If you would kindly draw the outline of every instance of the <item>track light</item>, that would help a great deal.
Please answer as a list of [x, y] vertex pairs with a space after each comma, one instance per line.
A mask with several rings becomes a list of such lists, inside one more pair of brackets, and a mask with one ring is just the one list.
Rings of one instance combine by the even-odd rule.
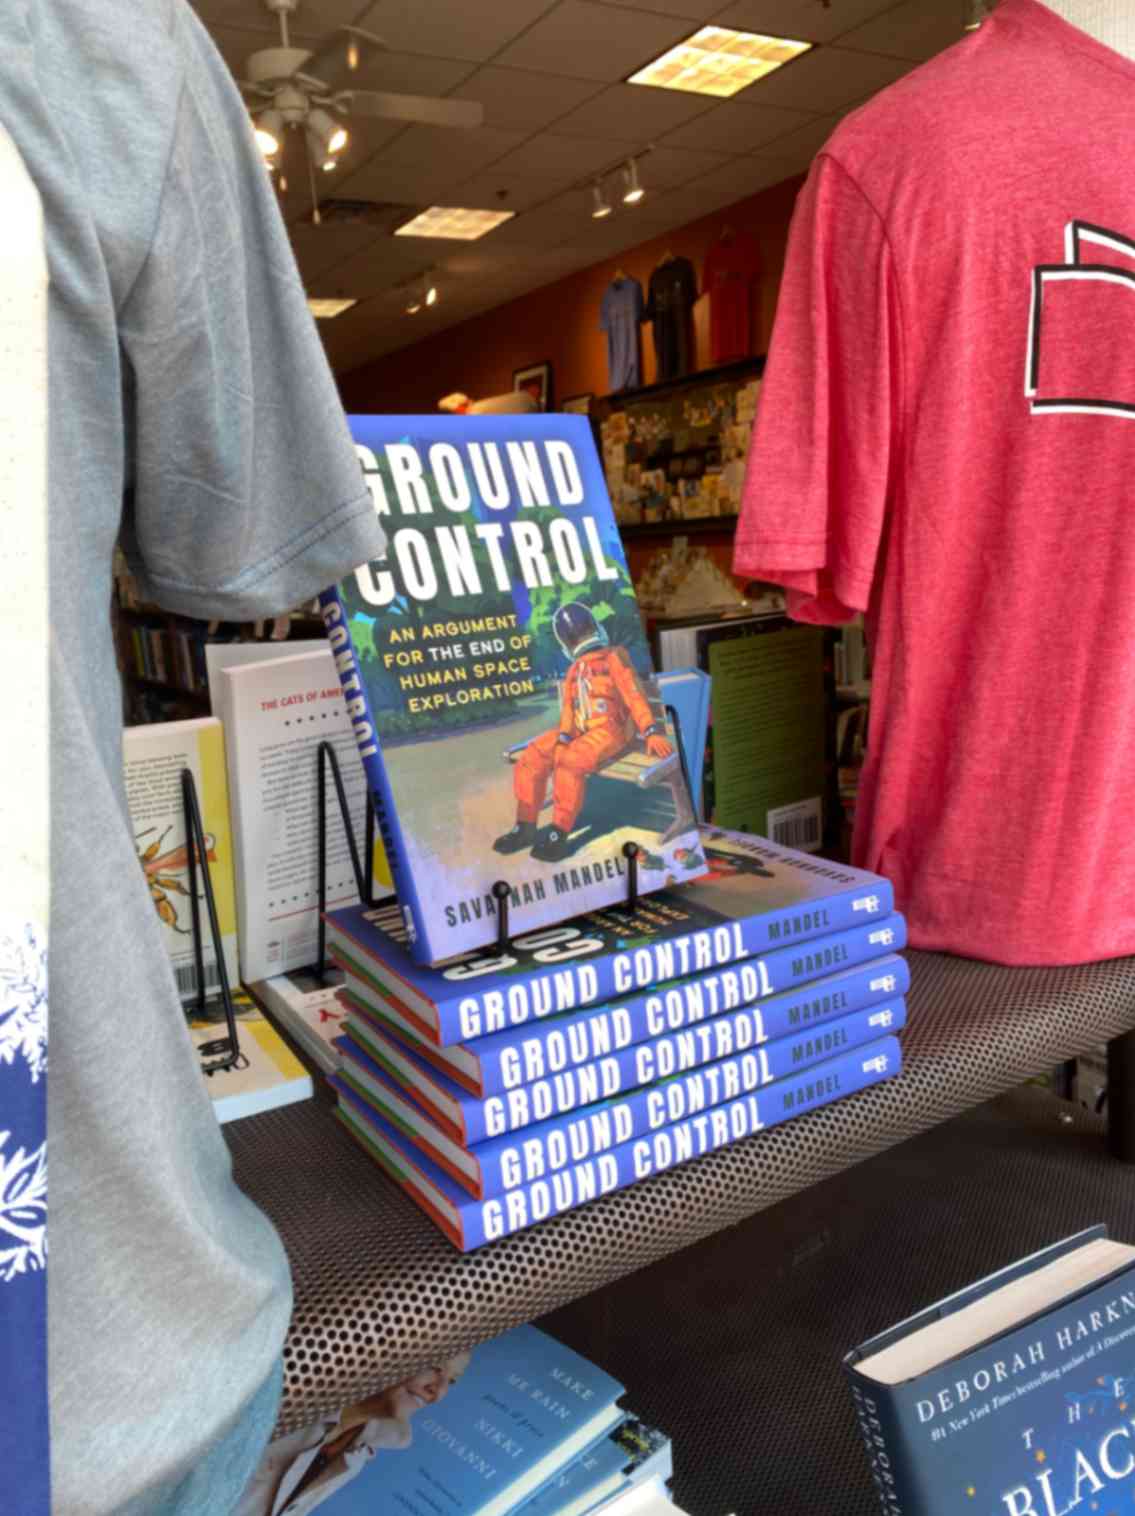
[[593, 219], [603, 219], [611, 215], [613, 208], [606, 198], [600, 181], [596, 180], [593, 186], [593, 202], [591, 214]]
[[306, 125], [310, 136], [314, 136], [318, 149], [316, 156], [322, 161], [342, 150], [348, 142], [348, 134], [345, 128], [320, 107], [316, 107], [308, 113]]
[[323, 161], [322, 168], [324, 172], [332, 172], [338, 165], [337, 158], [331, 157]]
[[644, 198], [645, 190], [639, 179], [637, 161], [633, 158], [628, 160], [623, 172], [624, 188], [623, 199], [624, 203], [633, 205], [638, 203]]
[[425, 293], [425, 303], [427, 307], [435, 305], [438, 299], [438, 290], [436, 285], [430, 284]]
[[439, 299], [439, 290], [431, 275], [426, 274], [412, 286], [405, 308], [406, 313], [411, 315], [419, 313], [423, 308], [431, 307], [437, 304]]
[[284, 117], [278, 109], [270, 108], [261, 113], [255, 123], [254, 134], [261, 151], [266, 158], [272, 157], [278, 152], [281, 145], [284, 126]]

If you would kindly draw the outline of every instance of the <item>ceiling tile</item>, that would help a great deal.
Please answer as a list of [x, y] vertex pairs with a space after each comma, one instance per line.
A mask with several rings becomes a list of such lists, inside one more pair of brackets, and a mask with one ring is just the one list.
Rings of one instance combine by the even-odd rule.
[[710, 18], [716, 10], [721, 8], [722, 0], [601, 0], [601, 2], [673, 16], [701, 23]]
[[479, 69], [452, 93], [454, 98], [478, 101], [485, 107], [485, 125], [509, 130], [536, 131], [546, 127], [601, 91], [601, 87], [594, 81], [576, 79], [518, 69], [490, 66]]
[[525, 140], [525, 133], [484, 126], [467, 130], [420, 125], [413, 125], [379, 154], [380, 161], [387, 166], [399, 169], [422, 169], [430, 173], [444, 169], [451, 178], [471, 176], [502, 157]]
[[903, 4], [841, 37], [840, 45], [917, 61], [925, 60], [962, 39], [969, 6], [962, 0], [906, 0]]
[[892, 83], [911, 68], [910, 62], [836, 47], [824, 47], [805, 55], [750, 87], [746, 97], [755, 103], [782, 105], [823, 113], [837, 110]]
[[618, 82], [690, 33], [688, 22], [643, 11], [624, 9], [590, 0], [562, 0], [553, 10], [494, 60], [500, 64], [601, 81]]
[[693, 193], [701, 193], [709, 197], [727, 193], [732, 197], [728, 204], [751, 196], [802, 171], [802, 166], [798, 158], [787, 158], [768, 156], [749, 156], [734, 159], [705, 175], [687, 188]]
[[812, 118], [803, 111], [777, 106], [723, 101], [703, 115], [661, 138], [659, 146], [735, 153], [747, 153], [758, 149], [794, 128], [807, 123]]
[[[366, 0], [303, 0], [298, 9], [288, 22], [291, 36], [308, 38], [319, 37], [343, 24], [356, 23], [374, 6]], [[209, 28], [222, 24], [261, 30], [276, 39], [279, 35], [279, 21], [268, 10], [263, 0], [192, 0], [193, 7]]]
[[847, 112], [838, 112], [817, 118], [786, 133], [767, 146], [765, 155], [792, 158], [804, 153], [809, 160], [822, 148]]
[[641, 180], [648, 190], [647, 202], [651, 190], [681, 185], [709, 173], [730, 161], [728, 156], [720, 153], [704, 152], [661, 146], [642, 159], [639, 166]]
[[697, 95], [618, 83], [610, 87], [555, 123], [555, 132], [560, 135], [595, 139], [612, 136], [633, 136], [640, 139], [652, 139], [712, 110], [712, 102]]
[[432, 243], [415, 246], [406, 240], [381, 236], [366, 247], [315, 280], [308, 292], [328, 296], [344, 295], [362, 299], [379, 294], [432, 267], [436, 261], [432, 251], [436, 245]]
[[462, 206], [471, 208], [512, 210], [518, 212], [526, 211], [547, 201], [549, 196], [567, 188], [575, 175], [531, 177], [503, 173], [493, 166], [461, 182], [455, 191]]
[[379, 154], [333, 187], [335, 196], [341, 198], [371, 200], [421, 207], [439, 203], [463, 176], [452, 172], [446, 164], [440, 164], [428, 169], [414, 169], [384, 163], [383, 156]]
[[313, 281], [343, 262], [377, 239], [379, 233], [372, 227], [332, 224], [319, 226], [299, 224], [291, 228], [289, 235], [305, 285], [310, 290]]
[[824, 0], [736, 0], [728, 2], [713, 17], [714, 24], [794, 39], [828, 43], [841, 34], [882, 13], [895, 4], [897, 0], [834, 0], [829, 4]]
[[500, 160], [494, 167], [504, 172], [526, 177], [561, 179], [567, 174], [582, 179], [617, 162], [622, 155], [639, 151], [645, 144], [640, 140], [604, 140], [595, 142], [584, 139], [561, 137], [553, 133], [543, 133], [533, 137]]
[[393, 49], [478, 61], [490, 58], [548, 12], [553, 0], [445, 0], [379, 0], [371, 8], [363, 24], [383, 37]]

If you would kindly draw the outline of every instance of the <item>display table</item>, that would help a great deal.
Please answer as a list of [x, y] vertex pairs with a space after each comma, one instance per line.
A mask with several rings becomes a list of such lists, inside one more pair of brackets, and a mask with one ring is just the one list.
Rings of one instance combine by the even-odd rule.
[[[663, 1174], [468, 1255], [461, 1255], [355, 1144], [332, 1117], [330, 1095], [225, 1127], [240, 1184], [277, 1224], [291, 1259], [297, 1301], [285, 1354], [286, 1379], [280, 1429], [291, 1429], [402, 1378], [409, 1372], [609, 1284], [984, 1102], [1081, 1051], [1135, 1028], [1135, 958], [1066, 969], [1006, 969], [941, 955], [910, 952], [912, 982], [903, 1076]], [[953, 1242], [958, 1223], [942, 1218], [943, 1239]], [[760, 1304], [761, 1272], [753, 1270], [753, 1308]]]

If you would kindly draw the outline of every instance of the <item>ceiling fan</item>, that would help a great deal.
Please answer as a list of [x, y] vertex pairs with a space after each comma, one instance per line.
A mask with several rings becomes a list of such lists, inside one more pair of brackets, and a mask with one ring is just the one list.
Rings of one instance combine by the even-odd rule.
[[[351, 81], [365, 62], [388, 46], [382, 38], [357, 26], [340, 26], [313, 50], [291, 46], [288, 18], [296, 12], [300, 0], [263, 0], [266, 9], [279, 19], [280, 45], [258, 51], [245, 60], [246, 77], [238, 82], [253, 114], [257, 138], [267, 161], [282, 168], [287, 132], [304, 136], [310, 166], [331, 167], [350, 136], [342, 119], [358, 116], [452, 128], [473, 128], [482, 124], [484, 111], [481, 103], [356, 88]], [[312, 219], [319, 220], [317, 206]]]

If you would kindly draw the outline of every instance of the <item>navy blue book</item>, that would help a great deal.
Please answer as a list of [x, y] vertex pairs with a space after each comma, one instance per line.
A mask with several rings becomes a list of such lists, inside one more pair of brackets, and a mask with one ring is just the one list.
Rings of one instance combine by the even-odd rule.
[[885, 1000], [846, 1016], [766, 1042], [757, 1042], [752, 1009], [685, 1033], [669, 1034], [586, 1067], [484, 1101], [468, 1095], [363, 1017], [353, 1013], [335, 1046], [344, 1060], [338, 1072], [475, 1195], [499, 1193], [688, 1115], [719, 1104], [905, 1027], [906, 1005], [902, 998]]
[[461, 1251], [469, 1251], [686, 1161], [700, 1156], [897, 1074], [901, 1068], [901, 1047], [896, 1037], [888, 1037], [774, 1083], [762, 1090], [695, 1114], [497, 1197], [477, 1201], [337, 1074], [330, 1079], [338, 1094], [337, 1117], [356, 1140], [410, 1196]]
[[533, 1326], [521, 1326], [473, 1349], [468, 1366], [436, 1403], [423, 1405], [412, 1417], [409, 1446], [383, 1447], [352, 1481], [335, 1491], [327, 1510], [338, 1516], [376, 1516], [380, 1512], [405, 1512], [409, 1516], [503, 1516], [543, 1487], [564, 1466], [602, 1438], [625, 1418], [616, 1401], [624, 1392], [622, 1385], [595, 1365]]
[[[882, 921], [894, 911], [893, 887], [881, 877], [743, 834], [704, 826], [699, 832], [699, 861], [709, 872], [682, 888], [661, 890], [640, 900], [635, 910], [597, 911], [512, 939], [505, 954], [472, 954], [432, 969], [415, 963], [408, 952], [397, 906], [354, 907], [328, 912], [328, 946], [344, 969], [376, 981], [418, 1038], [441, 1047], [530, 1024], [560, 1013], [606, 1004], [666, 981], [704, 975], [774, 949]], [[840, 965], [814, 965], [799, 978], [816, 978]], [[877, 942], [875, 957], [903, 945], [893, 938]]]
[[1135, 1505], [1135, 1247], [1110, 1241], [1099, 1225], [1009, 1266], [870, 1340], [848, 1355], [845, 1365], [882, 1509], [889, 1516], [1068, 1516], [1072, 1513], [1130, 1516]]

